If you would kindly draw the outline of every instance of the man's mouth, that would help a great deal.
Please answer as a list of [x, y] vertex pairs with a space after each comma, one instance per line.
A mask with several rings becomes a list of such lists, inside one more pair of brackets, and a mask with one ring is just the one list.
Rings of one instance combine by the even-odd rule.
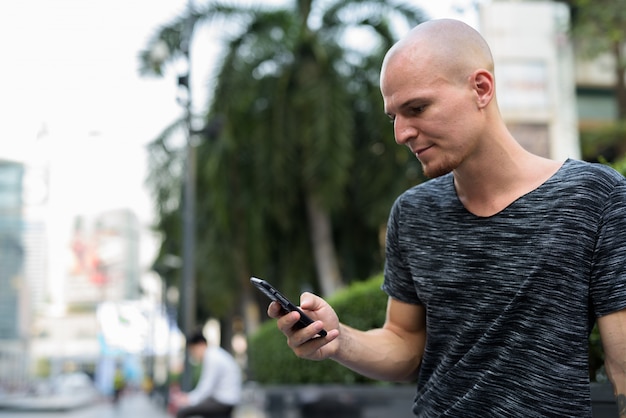
[[419, 159], [420, 154], [422, 154], [426, 151], [432, 147], [432, 145], [430, 146], [424, 147], [416, 149], [414, 152], [414, 153]]

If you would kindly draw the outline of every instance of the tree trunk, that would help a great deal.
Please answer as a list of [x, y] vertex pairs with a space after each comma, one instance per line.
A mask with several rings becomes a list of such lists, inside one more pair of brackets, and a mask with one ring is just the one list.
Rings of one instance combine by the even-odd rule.
[[616, 92], [618, 115], [618, 119], [622, 121], [626, 120], [626, 79], [625, 81], [626, 64], [624, 60], [623, 48], [624, 46], [622, 42], [616, 41], [614, 45], [613, 51], [616, 62], [616, 84], [615, 88]]
[[[235, 250], [234, 257], [237, 275], [240, 281], [240, 292], [238, 298], [238, 306], [235, 313], [242, 319], [245, 333], [249, 335], [254, 333], [259, 327], [261, 322], [260, 315], [261, 309], [256, 299], [253, 295], [254, 290], [252, 284], [248, 281], [251, 275], [251, 271], [242, 250]], [[242, 239], [238, 239], [237, 248], [241, 249], [245, 248]]]
[[314, 257], [318, 279], [321, 288], [322, 296], [326, 297], [331, 295], [343, 286], [343, 282], [341, 276], [332, 234], [332, 227], [329, 213], [321, 207], [315, 198], [309, 194], [306, 198], [307, 210]]

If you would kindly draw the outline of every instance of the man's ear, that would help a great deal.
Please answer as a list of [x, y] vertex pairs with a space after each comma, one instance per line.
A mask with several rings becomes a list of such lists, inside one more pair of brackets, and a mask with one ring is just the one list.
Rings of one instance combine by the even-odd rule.
[[476, 93], [477, 99], [477, 104], [479, 108], [485, 108], [491, 101], [495, 94], [495, 80], [492, 73], [484, 69], [479, 69], [474, 72], [472, 76], [472, 86]]

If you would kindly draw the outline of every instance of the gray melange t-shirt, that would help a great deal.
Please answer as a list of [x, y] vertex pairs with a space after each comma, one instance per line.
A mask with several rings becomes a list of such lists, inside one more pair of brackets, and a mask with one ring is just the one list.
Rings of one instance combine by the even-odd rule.
[[426, 182], [407, 191], [397, 199], [389, 218], [384, 289], [391, 297], [404, 302], [423, 305], [427, 314], [427, 342], [418, 380], [414, 412], [419, 417], [590, 417], [591, 413], [588, 371], [588, 336], [593, 319], [626, 307], [626, 180], [613, 169], [568, 159], [558, 172], [537, 189], [521, 197], [499, 213], [490, 217], [478, 217], [468, 212], [457, 198], [451, 174]]

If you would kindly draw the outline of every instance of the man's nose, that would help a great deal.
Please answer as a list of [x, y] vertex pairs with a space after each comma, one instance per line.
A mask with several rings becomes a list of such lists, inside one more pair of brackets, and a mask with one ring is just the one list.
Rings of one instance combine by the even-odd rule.
[[413, 126], [404, 118], [396, 117], [394, 120], [394, 135], [396, 143], [400, 145], [406, 145], [409, 141], [417, 136], [417, 129]]

